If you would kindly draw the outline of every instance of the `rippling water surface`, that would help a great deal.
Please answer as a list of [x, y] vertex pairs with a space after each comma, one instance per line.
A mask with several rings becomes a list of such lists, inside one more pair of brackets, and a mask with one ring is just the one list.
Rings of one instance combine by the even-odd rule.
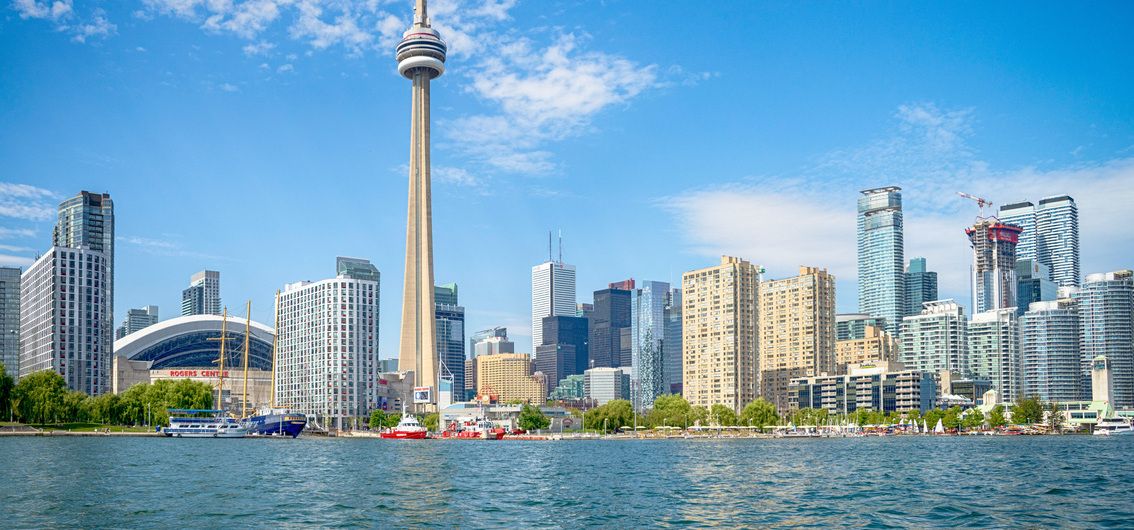
[[0, 438], [0, 508], [4, 527], [218, 527], [222, 526], [541, 527], [745, 526], [970, 527], [1134, 527], [1134, 438], [1065, 437], [911, 437], [815, 440], [691, 440], [515, 442], [415, 442], [368, 439], [226, 440], [186, 440], [135, 438]]

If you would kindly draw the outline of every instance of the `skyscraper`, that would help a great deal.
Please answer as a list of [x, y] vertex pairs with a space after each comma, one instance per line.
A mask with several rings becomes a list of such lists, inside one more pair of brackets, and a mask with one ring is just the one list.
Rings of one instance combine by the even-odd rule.
[[538, 347], [536, 359], [534, 363], [535, 370], [542, 372], [546, 377], [545, 383], [549, 394], [566, 377], [570, 375], [582, 374], [587, 367], [588, 351], [588, 337], [587, 318], [559, 315], [544, 317], [542, 324], [542, 345]]
[[104, 299], [100, 297], [100, 302], [104, 304], [100, 311], [102, 320], [99, 324], [104, 330], [105, 336], [109, 338], [113, 336], [114, 303], [114, 262], [115, 220], [113, 202], [108, 192], [100, 194], [82, 191], [77, 195], [65, 200], [58, 205], [58, 219], [53, 231], [53, 246], [102, 252], [106, 268], [105, 274], [102, 279], [106, 291]]
[[52, 370], [61, 375], [71, 390], [97, 395], [111, 390], [112, 329], [105, 325], [109, 287], [107, 280], [109, 263], [104, 252], [82, 248], [52, 247], [27, 269], [21, 276], [19, 377], [24, 377], [40, 370]]
[[[623, 332], [630, 340], [631, 314], [631, 291], [612, 288], [594, 291], [594, 311], [591, 316], [591, 324], [589, 345], [590, 357], [588, 367], [630, 367], [632, 360], [623, 358]], [[630, 349], [628, 343], [626, 350]]]
[[757, 397], [758, 381], [758, 317], [757, 299], [759, 288], [759, 267], [739, 258], [722, 256], [720, 265], [686, 272], [682, 276], [683, 320], [683, 396], [694, 406], [710, 407], [714, 404], [721, 404], [738, 411]]
[[542, 343], [542, 319], [548, 316], [576, 316], [576, 297], [575, 266], [562, 263], [562, 257], [553, 261], [550, 252], [550, 240], [549, 243], [549, 260], [532, 268], [532, 351], [535, 352]]
[[904, 262], [904, 229], [902, 208], [901, 187], [891, 186], [882, 188], [863, 190], [858, 200], [857, 228], [858, 232], [858, 290], [859, 312], [885, 319], [885, 329], [894, 336], [898, 335], [901, 319], [906, 309]]
[[158, 307], [153, 305], [149, 305], [142, 308], [128, 310], [126, 318], [120, 327], [116, 329], [115, 339], [119, 339], [144, 328], [158, 323], [159, 319], [159, 314]]
[[1105, 356], [1109, 364], [1113, 386], [1112, 391], [1112, 404], [1117, 408], [1134, 408], [1134, 270], [1122, 270], [1112, 272], [1087, 275], [1077, 295], [1080, 313], [1081, 333], [1081, 373], [1084, 381], [1089, 380], [1091, 364], [1096, 357]]
[[669, 393], [665, 372], [665, 345], [668, 340], [665, 316], [671, 294], [670, 286], [667, 282], [645, 281], [631, 291], [631, 330], [632, 402], [639, 410], [651, 408], [657, 396]]
[[4, 365], [6, 373], [14, 378], [19, 376], [20, 336], [20, 299], [21, 269], [13, 267], [0, 267], [0, 364]]
[[813, 267], [800, 267], [798, 276], [784, 279], [763, 281], [759, 287], [759, 351], [760, 395], [774, 404], [781, 413], [789, 410], [788, 387], [792, 379], [835, 372], [835, 279], [826, 270]]
[[680, 288], [673, 288], [669, 292], [663, 314], [665, 322], [665, 336], [662, 343], [663, 361], [663, 370], [665, 382], [664, 393], [675, 394], [681, 394], [683, 389], [682, 385], [683, 363], [682, 312], [682, 292]]
[[1016, 254], [1018, 259], [1033, 259], [1049, 268], [1052, 280], [1058, 286], [1076, 286], [1080, 284], [1080, 258], [1078, 216], [1077, 205], [1072, 197], [1064, 195], [1041, 199], [1037, 207], [1027, 201], [1001, 206], [998, 217], [1002, 222], [1022, 227]]
[[494, 397], [501, 402], [516, 401], [538, 404], [543, 404], [546, 400], [546, 383], [532, 374], [532, 361], [527, 353], [501, 353], [489, 355], [480, 355], [475, 358], [477, 377], [477, 389], [481, 394]]
[[502, 353], [514, 353], [514, 343], [508, 340], [507, 329], [504, 327], [497, 327], [475, 332], [470, 339], [470, 356], [475, 358], [477, 356], [482, 355]]
[[961, 374], [969, 373], [968, 344], [967, 336], [968, 326], [962, 307], [951, 300], [941, 300], [926, 303], [919, 315], [904, 317], [902, 325], [900, 360], [905, 367], [927, 372], [938, 372], [946, 370]]
[[439, 358], [444, 367], [439, 371], [442, 378], [451, 376], [453, 394], [459, 400], [463, 400], [466, 383], [464, 328], [465, 320], [465, 308], [458, 304], [458, 286], [454, 283], [435, 286], [435, 304], [437, 343]]
[[920, 314], [924, 302], [939, 300], [937, 272], [928, 271], [926, 265], [926, 259], [922, 257], [910, 259], [905, 274], [906, 293], [905, 298], [906, 308], [903, 316], [907, 316]]
[[438, 354], [435, 328], [431, 201], [430, 152], [430, 81], [443, 74], [447, 48], [436, 30], [431, 28], [425, 0], [417, 0], [413, 25], [403, 34], [403, 38], [396, 48], [399, 73], [412, 81], [411, 135], [405, 267], [401, 329], [399, 351], [399, 371], [414, 371], [416, 385], [434, 388], [430, 401], [436, 403], [436, 389], [438, 382]]
[[1023, 388], [1025, 396], [1035, 396], [1045, 402], [1056, 401], [1074, 401], [1082, 399], [1084, 394], [1081, 357], [1079, 350], [1080, 331], [1078, 310], [1074, 299], [1066, 298], [1060, 300], [1033, 302], [1020, 319]]
[[278, 300], [277, 354], [274, 368], [276, 380], [276, 402], [308, 415], [317, 425], [329, 429], [350, 429], [352, 419], [366, 416], [377, 404], [379, 321], [380, 288], [377, 269], [363, 260], [350, 259], [338, 262], [338, 273], [335, 277], [314, 282], [303, 281], [286, 285]]
[[1020, 331], [1018, 317], [1014, 307], [1007, 307], [974, 314], [968, 328], [968, 351], [970, 370], [975, 378], [989, 380], [1001, 399], [1006, 402], [1014, 402], [1022, 396]]
[[1017, 314], [1022, 315], [1027, 311], [1031, 303], [1045, 301], [1051, 301], [1056, 299], [1058, 287], [1050, 280], [1049, 267], [1031, 258], [1027, 259], [1018, 259], [1016, 263], [1017, 285]]
[[862, 339], [867, 336], [867, 328], [870, 327], [885, 329], [885, 319], [861, 313], [836, 314], [836, 340], [838, 341]]
[[972, 280], [973, 314], [991, 310], [1016, 307], [1017, 278], [1016, 269], [1016, 245], [1022, 230], [1019, 226], [1001, 223], [995, 218], [978, 220], [972, 227], [965, 230], [973, 250]]
[[222, 306], [220, 295], [220, 275], [219, 271], [203, 270], [192, 275], [189, 287], [183, 290], [181, 312], [182, 316], [209, 314], [214, 315], [220, 315]]

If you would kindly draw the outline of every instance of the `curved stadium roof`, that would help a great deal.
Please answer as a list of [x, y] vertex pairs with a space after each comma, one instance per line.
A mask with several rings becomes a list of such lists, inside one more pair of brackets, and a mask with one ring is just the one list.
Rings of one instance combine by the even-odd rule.
[[[114, 342], [114, 354], [132, 361], [152, 361], [151, 369], [161, 369], [215, 366], [219, 353], [219, 341], [213, 340], [221, 336], [222, 317], [217, 315], [194, 315], [179, 317], [163, 321], [133, 333]], [[275, 329], [252, 320], [251, 327], [249, 369], [272, 370], [272, 345]], [[231, 368], [241, 366], [245, 336], [245, 319], [229, 316], [226, 332], [230, 338], [226, 347], [226, 365]]]

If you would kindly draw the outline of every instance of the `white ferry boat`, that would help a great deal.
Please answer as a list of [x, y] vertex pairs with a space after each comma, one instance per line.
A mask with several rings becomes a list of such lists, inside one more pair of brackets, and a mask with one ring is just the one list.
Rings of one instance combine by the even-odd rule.
[[1101, 419], [1094, 428], [1093, 434], [1103, 436], [1128, 435], [1134, 434], [1134, 427], [1129, 419], [1123, 418], [1116, 417]]
[[[169, 425], [162, 429], [162, 433], [168, 437], [225, 438], [242, 438], [248, 435], [249, 429], [233, 418], [227, 417], [222, 410], [182, 409], [171, 409]], [[210, 414], [204, 417], [196, 416], [199, 414]], [[174, 414], [181, 414], [181, 416], [174, 416]]]

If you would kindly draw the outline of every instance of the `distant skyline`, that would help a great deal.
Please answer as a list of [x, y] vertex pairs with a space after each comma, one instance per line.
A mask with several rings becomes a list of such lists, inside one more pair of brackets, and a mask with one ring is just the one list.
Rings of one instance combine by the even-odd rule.
[[[516, 344], [530, 345], [531, 267], [545, 260], [547, 230], [563, 229], [565, 261], [576, 266], [579, 302], [610, 282], [630, 277], [680, 284], [681, 272], [714, 265], [724, 253], [767, 266], [767, 279], [794, 276], [800, 265], [824, 267], [837, 278], [837, 310], [856, 311], [855, 209], [859, 189], [902, 186], [906, 259], [923, 256], [938, 276], [940, 294], [968, 307], [970, 249], [964, 234], [978, 210], [954, 192], [978, 194], [1000, 205], [1067, 193], [1079, 206], [1083, 274], [1134, 267], [1134, 233], [1128, 229], [1134, 197], [1134, 49], [1128, 30], [1134, 6], [1118, 2], [1091, 6], [950, 4], [802, 5], [784, 3], [488, 2], [430, 2], [431, 18], [451, 46], [447, 73], [432, 86], [435, 268], [437, 283], [459, 283], [469, 331], [505, 325]], [[286, 283], [332, 277], [337, 255], [370, 259], [382, 272], [380, 357], [396, 358], [401, 302], [410, 93], [392, 61], [393, 46], [412, 17], [412, 1], [259, 1], [220, 4], [179, 0], [92, 2], [15, 0], [0, 9], [0, 263], [24, 267], [49, 248], [57, 204], [82, 190], [111, 193], [116, 213], [115, 326], [131, 308], [158, 304], [164, 316], [176, 315], [187, 277], [205, 268], [223, 273], [222, 299], [234, 313], [251, 297], [255, 319], [271, 325], [273, 295]]]

